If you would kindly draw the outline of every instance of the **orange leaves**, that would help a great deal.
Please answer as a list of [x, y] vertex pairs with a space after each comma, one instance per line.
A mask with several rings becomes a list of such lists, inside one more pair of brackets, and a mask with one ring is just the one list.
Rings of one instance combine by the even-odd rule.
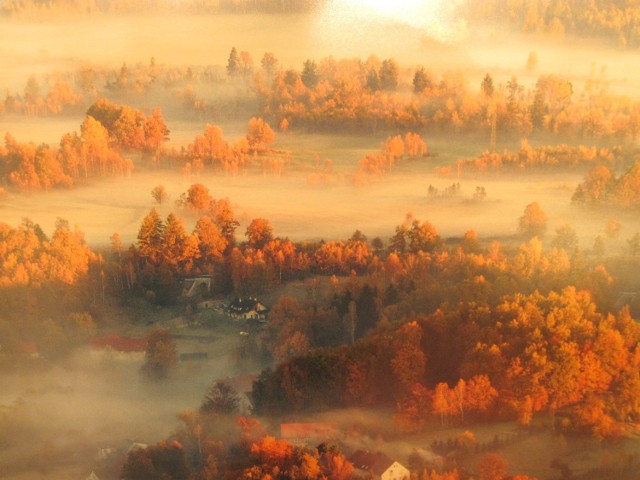
[[258, 151], [266, 150], [268, 146], [275, 141], [275, 134], [269, 125], [261, 118], [252, 117], [248, 124], [248, 129], [246, 137], [250, 147]]
[[404, 141], [402, 135], [397, 135], [388, 139], [382, 147], [379, 154], [368, 154], [358, 161], [358, 170], [352, 179], [357, 185], [366, 184], [369, 180], [379, 178], [387, 174], [394, 165], [396, 161], [406, 156], [409, 158], [426, 155], [427, 150], [426, 143], [422, 140], [418, 134], [409, 132], [405, 136]]

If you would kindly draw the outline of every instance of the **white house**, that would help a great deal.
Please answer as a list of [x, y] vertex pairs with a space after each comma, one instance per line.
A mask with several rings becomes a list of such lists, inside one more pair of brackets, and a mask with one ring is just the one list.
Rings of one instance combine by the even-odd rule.
[[377, 480], [409, 480], [410, 474], [408, 469], [398, 462], [393, 460], [385, 454], [381, 452], [370, 452], [362, 450], [358, 450], [351, 456], [350, 460], [354, 467], [362, 477]]
[[232, 301], [227, 308], [227, 312], [229, 316], [235, 319], [246, 319], [244, 320], [254, 319], [265, 320], [268, 314], [268, 308], [255, 298], [237, 298]]

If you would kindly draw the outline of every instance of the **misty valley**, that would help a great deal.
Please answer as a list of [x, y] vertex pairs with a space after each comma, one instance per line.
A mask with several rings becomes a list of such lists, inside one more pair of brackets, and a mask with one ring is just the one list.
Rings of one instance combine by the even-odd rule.
[[640, 75], [640, 8], [632, 1], [487, 2], [315, 0], [0, 0], [0, 133], [0, 479], [160, 480], [279, 479], [491, 480], [636, 478], [640, 462], [640, 227]]

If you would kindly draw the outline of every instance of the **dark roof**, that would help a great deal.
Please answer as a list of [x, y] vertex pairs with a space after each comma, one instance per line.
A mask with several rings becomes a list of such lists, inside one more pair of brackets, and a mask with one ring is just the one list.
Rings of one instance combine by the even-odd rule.
[[228, 307], [228, 311], [232, 313], [236, 313], [240, 314], [249, 312], [253, 310], [259, 311], [264, 311], [264, 306], [255, 298], [237, 298], [230, 302]]
[[372, 452], [361, 450], [356, 450], [349, 460], [355, 468], [372, 473], [379, 476], [387, 470], [394, 462], [392, 459], [382, 452]]

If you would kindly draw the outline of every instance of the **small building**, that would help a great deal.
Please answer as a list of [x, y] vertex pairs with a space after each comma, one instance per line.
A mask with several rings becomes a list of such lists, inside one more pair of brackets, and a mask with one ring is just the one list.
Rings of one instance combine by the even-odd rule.
[[143, 450], [148, 448], [148, 444], [139, 442], [132, 442], [128, 449], [127, 450], [127, 454], [131, 453], [133, 451], [139, 450]]
[[192, 277], [184, 279], [183, 282], [182, 297], [184, 298], [191, 299], [199, 296], [202, 297], [211, 293], [213, 281], [213, 275], [199, 275], [201, 276]]
[[360, 477], [365, 478], [370, 478], [376, 480], [409, 480], [410, 476], [409, 470], [398, 462], [392, 459], [382, 452], [371, 452], [363, 450], [356, 450], [349, 460], [353, 465]]
[[232, 318], [250, 320], [248, 319], [266, 320], [268, 313], [268, 308], [255, 298], [250, 297], [248, 298], [236, 298], [228, 305], [227, 310], [228, 315]]
[[187, 353], [181, 353], [179, 356], [180, 361], [184, 362], [185, 361], [204, 361], [208, 360], [208, 353], [206, 352], [191, 352]]
[[313, 423], [284, 423], [280, 425], [281, 435], [281, 439], [286, 440], [294, 445], [301, 446], [316, 446], [322, 443], [335, 441], [338, 436], [338, 429], [336, 423], [326, 422], [315, 422]]
[[103, 337], [95, 337], [90, 340], [90, 345], [95, 348], [109, 348], [117, 351], [130, 353], [131, 352], [144, 352], [147, 345], [147, 340], [144, 338], [139, 338], [125, 337], [115, 333], [111, 333]]
[[109, 357], [116, 358], [123, 360], [138, 360], [143, 359], [147, 345], [147, 340], [143, 338], [124, 337], [115, 333], [112, 333], [102, 337], [93, 337], [89, 343], [93, 354], [99, 356], [108, 355]]
[[38, 346], [36, 342], [30, 341], [23, 341], [18, 344], [18, 350], [24, 355], [32, 359], [38, 359], [40, 356]]
[[208, 299], [210, 300], [205, 300], [198, 303], [197, 306], [198, 310], [212, 309], [216, 307], [216, 303], [214, 300]]

